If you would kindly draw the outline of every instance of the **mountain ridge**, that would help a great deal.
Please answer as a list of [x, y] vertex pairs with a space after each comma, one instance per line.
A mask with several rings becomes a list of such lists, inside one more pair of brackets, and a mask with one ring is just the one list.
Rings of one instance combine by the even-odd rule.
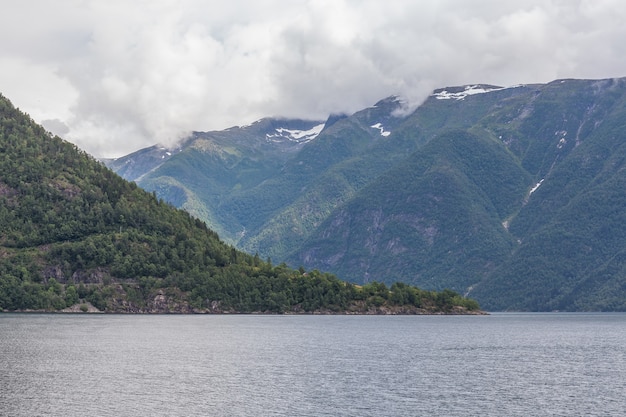
[[[317, 137], [270, 169], [260, 169], [261, 160], [249, 161], [249, 168], [265, 172], [262, 181], [224, 189], [203, 200], [211, 209], [210, 221], [222, 226], [226, 240], [247, 251], [298, 266], [329, 270], [355, 283], [401, 281], [431, 289], [450, 288], [476, 297], [487, 308], [499, 310], [626, 310], [621, 289], [613, 296], [600, 288], [621, 288], [620, 248], [626, 247], [621, 217], [621, 165], [624, 153], [626, 78], [596, 80], [559, 79], [548, 83], [504, 87], [482, 84], [437, 89], [412, 113], [393, 95], [349, 116], [342, 117], [322, 130]], [[138, 185], [157, 191], [159, 180], [156, 175]], [[224, 167], [218, 163], [210, 168], [216, 173]]]

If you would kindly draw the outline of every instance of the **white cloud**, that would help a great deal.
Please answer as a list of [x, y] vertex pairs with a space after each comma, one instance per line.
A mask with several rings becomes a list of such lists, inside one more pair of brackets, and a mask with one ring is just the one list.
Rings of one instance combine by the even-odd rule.
[[39, 120], [57, 118], [66, 119], [72, 116], [69, 107], [76, 99], [78, 94], [69, 81], [56, 73], [56, 69], [51, 64], [37, 64], [15, 57], [0, 56], [0, 92], [17, 106]]
[[0, 20], [0, 92], [39, 121], [56, 121], [48, 125], [69, 128], [66, 138], [96, 156], [118, 156], [155, 143], [171, 144], [191, 130], [221, 129], [271, 115], [323, 118], [332, 113], [356, 111], [392, 94], [400, 94], [414, 107], [435, 88], [478, 83], [505, 85], [550, 81], [557, 78], [600, 78], [626, 76], [624, 52], [626, 5], [617, 0], [523, 0], [512, 2], [489, 0], [444, 0], [438, 1], [380, 0], [231, 0], [222, 3], [197, 0], [107, 0], [6, 0]]

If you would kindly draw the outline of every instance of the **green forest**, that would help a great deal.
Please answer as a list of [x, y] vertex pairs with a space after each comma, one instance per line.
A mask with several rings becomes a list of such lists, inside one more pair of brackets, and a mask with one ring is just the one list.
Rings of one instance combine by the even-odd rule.
[[223, 242], [205, 223], [121, 178], [98, 161], [69, 143], [50, 134], [0, 95], [0, 311], [58, 311], [77, 305], [80, 311], [87, 311], [89, 305], [106, 312], [211, 313], [463, 313], [480, 311], [478, 303], [451, 290], [427, 291], [401, 283], [390, 285], [374, 282], [358, 286], [341, 280], [334, 275], [316, 270], [292, 269], [283, 264], [273, 265], [271, 260], [242, 252]]

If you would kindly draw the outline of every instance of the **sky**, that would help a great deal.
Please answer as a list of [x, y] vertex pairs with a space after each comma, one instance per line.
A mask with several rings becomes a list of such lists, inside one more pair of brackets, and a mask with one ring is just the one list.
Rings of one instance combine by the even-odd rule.
[[353, 113], [391, 95], [403, 96], [409, 110], [419, 105], [435, 88], [482, 83], [503, 86], [546, 82], [566, 78], [602, 79], [626, 76], [626, 4], [621, 0], [232, 0], [3, 0], [0, 18], [0, 93], [44, 127], [97, 157], [118, 157], [155, 144], [172, 147], [192, 131], [220, 130], [272, 116], [325, 120], [330, 113]]

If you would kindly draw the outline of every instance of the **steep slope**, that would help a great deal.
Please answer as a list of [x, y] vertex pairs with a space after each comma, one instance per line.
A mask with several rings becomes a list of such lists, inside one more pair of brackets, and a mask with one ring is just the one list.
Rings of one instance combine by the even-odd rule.
[[181, 148], [174, 149], [170, 149], [160, 146], [153, 146], [148, 148], [142, 149], [124, 157], [112, 159], [102, 159], [103, 163], [125, 179], [137, 182], [146, 174], [156, 169], [169, 159], [174, 154], [180, 152]]
[[0, 309], [60, 309], [80, 298], [90, 301], [100, 309], [115, 310], [151, 309], [147, 298], [156, 296], [155, 291], [172, 291], [158, 309], [191, 310], [192, 306], [202, 308], [203, 301], [191, 299], [180, 290], [178, 280], [192, 270], [221, 275], [229, 263], [252, 262], [252, 258], [225, 245], [203, 223], [168, 205], [123, 179], [70, 144], [48, 134], [0, 96], [0, 261]]
[[[471, 86], [457, 89], [456, 95], [447, 94], [447, 90], [437, 92], [411, 115], [406, 115], [401, 101], [394, 97], [382, 100], [372, 107], [356, 113], [309, 145], [298, 156], [298, 164], [311, 165], [309, 171], [315, 174], [299, 181], [301, 185], [293, 197], [264, 224], [236, 244], [250, 251], [266, 254], [276, 259], [289, 258], [294, 249], [300, 247], [330, 213], [383, 173], [401, 163], [414, 151], [442, 132], [460, 128], [468, 129], [500, 105], [500, 101], [529, 92], [527, 87], [506, 89], [492, 86]], [[282, 174], [273, 184], [291, 184], [291, 177]], [[357, 143], [349, 143], [349, 151], [345, 150], [346, 137]], [[266, 187], [264, 195], [272, 195], [271, 187]], [[472, 100], [461, 100], [468, 95], [472, 95]]]
[[[436, 138], [416, 152], [408, 162], [387, 173], [331, 215], [321, 228], [290, 258], [291, 262], [333, 270], [356, 282], [391, 279], [414, 283], [429, 288], [449, 287], [471, 294], [489, 309], [540, 310], [626, 310], [623, 260], [626, 239], [622, 161], [626, 157], [623, 131], [626, 124], [625, 79], [596, 81], [562, 80], [542, 86], [523, 87], [527, 91], [503, 100], [469, 129], [474, 135], [458, 132], [451, 148], [448, 133]], [[424, 170], [418, 161], [438, 154], [436, 169]]]
[[229, 206], [228, 200], [234, 195], [247, 194], [250, 190], [279, 173], [285, 161], [318, 135], [325, 122], [267, 118], [246, 126], [231, 128], [223, 131], [205, 132], [196, 132], [172, 151], [157, 147], [148, 148], [119, 159], [104, 162], [125, 178], [134, 181], [144, 189], [155, 192], [157, 196], [189, 212], [205, 221], [229, 242], [236, 242], [247, 225]]
[[391, 156], [375, 159], [374, 163], [362, 164], [359, 159], [364, 155], [371, 154], [376, 146], [385, 141], [390, 131], [399, 120], [390, 115], [401, 104], [394, 98], [389, 98], [350, 117], [343, 118], [323, 130], [319, 137], [307, 145], [296, 155], [285, 163], [279, 175], [259, 185], [248, 193], [232, 195], [224, 209], [236, 213], [246, 224], [247, 232], [237, 244], [249, 252], [258, 252], [276, 259], [284, 259], [287, 251], [296, 246], [339, 204], [347, 200], [366, 183], [391, 166], [397, 160]]
[[479, 305], [452, 292], [434, 293], [399, 284], [388, 288], [382, 283], [359, 287], [341, 281], [332, 275], [317, 271], [293, 270], [284, 265], [275, 266], [225, 244], [205, 224], [119, 177], [103, 165], [60, 138], [52, 136], [0, 96], [0, 311], [28, 310], [55, 311], [70, 307], [74, 311], [87, 311], [91, 308], [116, 312], [290, 312], [421, 313], [463, 313], [476, 310]]
[[626, 173], [624, 162], [626, 158], [626, 88], [624, 80], [608, 80], [601, 82], [587, 84], [584, 89], [577, 88], [578, 93], [576, 102], [580, 107], [579, 112], [566, 114], [569, 126], [560, 128], [552, 145], [559, 153], [571, 142], [571, 153], [561, 159], [557, 156], [524, 207], [511, 223], [510, 230], [520, 238], [519, 248], [493, 275], [479, 285], [474, 293], [495, 308], [502, 309], [564, 310], [626, 310], [626, 271], [624, 267], [624, 253], [626, 247]]
[[364, 189], [354, 198], [333, 213], [297, 253], [292, 262], [307, 265], [315, 265], [336, 271], [347, 279], [357, 282], [372, 280], [408, 282], [430, 288], [449, 288], [466, 289], [504, 260], [514, 246], [514, 240], [502, 225], [501, 219], [521, 205], [523, 196], [521, 191], [531, 179], [502, 143], [492, 138], [482, 138], [464, 131], [452, 131], [435, 138], [405, 161], [383, 175]]

